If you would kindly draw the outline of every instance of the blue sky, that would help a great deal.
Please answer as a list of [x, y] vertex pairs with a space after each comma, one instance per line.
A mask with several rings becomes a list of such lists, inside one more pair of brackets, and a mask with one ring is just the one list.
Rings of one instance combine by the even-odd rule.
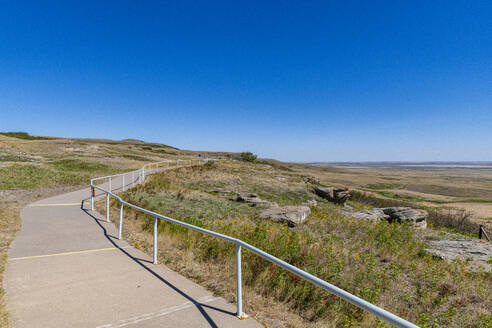
[[121, 139], [132, 138], [165, 143], [187, 149], [253, 151], [263, 157], [294, 161], [438, 160], [492, 160], [492, 1], [212, 1], [58, 1], [1, 1], [0, 22], [0, 131], [24, 131], [40, 135]]

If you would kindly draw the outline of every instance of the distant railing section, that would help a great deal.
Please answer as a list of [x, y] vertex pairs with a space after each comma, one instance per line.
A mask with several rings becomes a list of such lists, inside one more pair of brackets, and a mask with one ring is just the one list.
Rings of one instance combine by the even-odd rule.
[[[210, 161], [215, 161], [215, 159], [209, 159], [197, 158], [199, 159], [176, 160], [168, 160], [156, 163], [145, 164], [141, 169], [125, 173], [91, 179], [91, 207], [94, 211], [94, 200], [98, 195], [94, 194], [96, 189], [104, 192], [100, 195], [106, 196], [106, 221], [110, 221], [109, 199], [112, 197], [119, 201], [120, 205], [118, 239], [122, 239], [123, 212], [124, 206], [128, 207], [154, 217], [153, 228], [153, 263], [157, 265], [157, 256], [158, 244], [157, 240], [158, 224], [159, 219], [163, 220], [228, 241], [236, 245], [236, 276], [237, 314], [238, 318], [243, 319], [247, 318], [242, 309], [242, 288], [241, 249], [244, 248], [298, 276], [330, 292], [360, 308], [365, 310], [398, 327], [409, 328], [418, 328], [418, 326], [399, 317], [350, 293], [312, 275], [239, 239], [222, 234], [186, 223], [126, 202], [113, 192], [126, 190], [126, 189], [144, 181], [147, 175], [165, 170], [202, 165]], [[104, 181], [96, 186], [95, 181]], [[105, 181], [107, 185], [107, 189], [103, 188]], [[117, 184], [122, 186], [114, 188]]]
[[490, 241], [490, 239], [488, 235], [483, 226], [484, 225], [480, 225], [479, 228], [478, 238], [481, 240], [483, 235], [487, 241]]

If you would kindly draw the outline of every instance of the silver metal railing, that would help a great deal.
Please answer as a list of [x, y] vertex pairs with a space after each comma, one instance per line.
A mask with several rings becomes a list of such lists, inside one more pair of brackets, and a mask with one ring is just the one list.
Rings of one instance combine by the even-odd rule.
[[[118, 238], [122, 239], [123, 207], [126, 206], [140, 212], [153, 216], [154, 220], [153, 231], [153, 263], [157, 265], [157, 253], [158, 245], [157, 241], [158, 223], [159, 219], [163, 220], [228, 241], [236, 245], [236, 279], [237, 313], [238, 318], [242, 319], [247, 318], [242, 309], [242, 289], [241, 266], [241, 248], [244, 248], [279, 266], [303, 279], [308, 281], [357, 306], [398, 327], [409, 328], [419, 328], [418, 326], [395, 315], [344, 290], [335, 286], [253, 246], [241, 240], [206, 229], [195, 226], [134, 205], [125, 201], [113, 192], [112, 185], [112, 181], [118, 177], [122, 177], [122, 185], [121, 190], [125, 190], [125, 186], [133, 186], [137, 183], [142, 183], [145, 179], [146, 175], [165, 170], [189, 166], [202, 165], [208, 161], [212, 161], [215, 159], [191, 159], [187, 160], [169, 160], [156, 163], [145, 164], [141, 169], [135, 171], [109, 176], [95, 178], [91, 180], [91, 208], [94, 210], [95, 189], [102, 191], [102, 195], [106, 195], [106, 219], [109, 223], [109, 198], [112, 197], [119, 201], [120, 205], [119, 226]], [[108, 182], [108, 190], [107, 190], [93, 182], [104, 180]], [[125, 176], [131, 175], [131, 180], [127, 180], [125, 185]]]

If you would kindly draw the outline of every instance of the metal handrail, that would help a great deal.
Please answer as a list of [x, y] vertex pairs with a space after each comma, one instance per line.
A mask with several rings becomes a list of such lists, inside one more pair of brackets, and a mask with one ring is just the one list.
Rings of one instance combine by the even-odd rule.
[[489, 237], [486, 231], [483, 226], [484, 225], [480, 225], [479, 227], [479, 231], [478, 238], [481, 239], [482, 239], [482, 235], [483, 236], [488, 240], [486, 241], [490, 241]]
[[[211, 236], [213, 236], [236, 244], [236, 283], [237, 305], [237, 316], [241, 319], [247, 318], [242, 309], [241, 249], [243, 247], [248, 250], [298, 276], [332, 293], [358, 307], [365, 310], [390, 323], [398, 327], [407, 328], [419, 328], [418, 326], [391, 313], [344, 290], [321, 279], [249, 244], [241, 240], [168, 217], [164, 215], [148, 210], [127, 202], [111, 191], [111, 178], [119, 176], [123, 176], [132, 172], [126, 173], [91, 179], [91, 199], [92, 211], [94, 207], [95, 188], [106, 194], [107, 203], [106, 212], [106, 218], [109, 223], [109, 198], [110, 196], [116, 199], [120, 202], [120, 217], [118, 238], [122, 239], [123, 206], [126, 206], [154, 217], [153, 236], [153, 263], [157, 265], [157, 230], [158, 218]], [[195, 159], [193, 160], [180, 160], [172, 161], [168, 160], [156, 163], [146, 164], [142, 168], [133, 172], [137, 172], [141, 178], [140, 182], [144, 181], [146, 173], [149, 174], [159, 171], [159, 164], [163, 163], [167, 163], [165, 170], [188, 166], [192, 166], [194, 161], [198, 166], [215, 159]], [[94, 180], [108, 179], [110, 191], [94, 184]], [[169, 166], [171, 162], [176, 162], [176, 166]], [[153, 171], [151, 167], [156, 167]], [[183, 165], [179, 165], [182, 161]]]

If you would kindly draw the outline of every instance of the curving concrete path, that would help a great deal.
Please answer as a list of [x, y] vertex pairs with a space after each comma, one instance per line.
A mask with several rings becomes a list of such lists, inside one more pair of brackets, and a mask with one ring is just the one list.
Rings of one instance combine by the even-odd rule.
[[[22, 228], [11, 245], [4, 283], [7, 294], [7, 305], [13, 327], [58, 327], [231, 327], [262, 327], [253, 319], [239, 320], [235, 315], [235, 305], [213, 295], [202, 287], [190, 281], [163, 265], [153, 265], [150, 257], [117, 238], [117, 230], [113, 223], [107, 223], [102, 215], [90, 210], [89, 188], [42, 200], [25, 207], [21, 212]], [[113, 181], [113, 190], [121, 187], [121, 181], [117, 179]]]

